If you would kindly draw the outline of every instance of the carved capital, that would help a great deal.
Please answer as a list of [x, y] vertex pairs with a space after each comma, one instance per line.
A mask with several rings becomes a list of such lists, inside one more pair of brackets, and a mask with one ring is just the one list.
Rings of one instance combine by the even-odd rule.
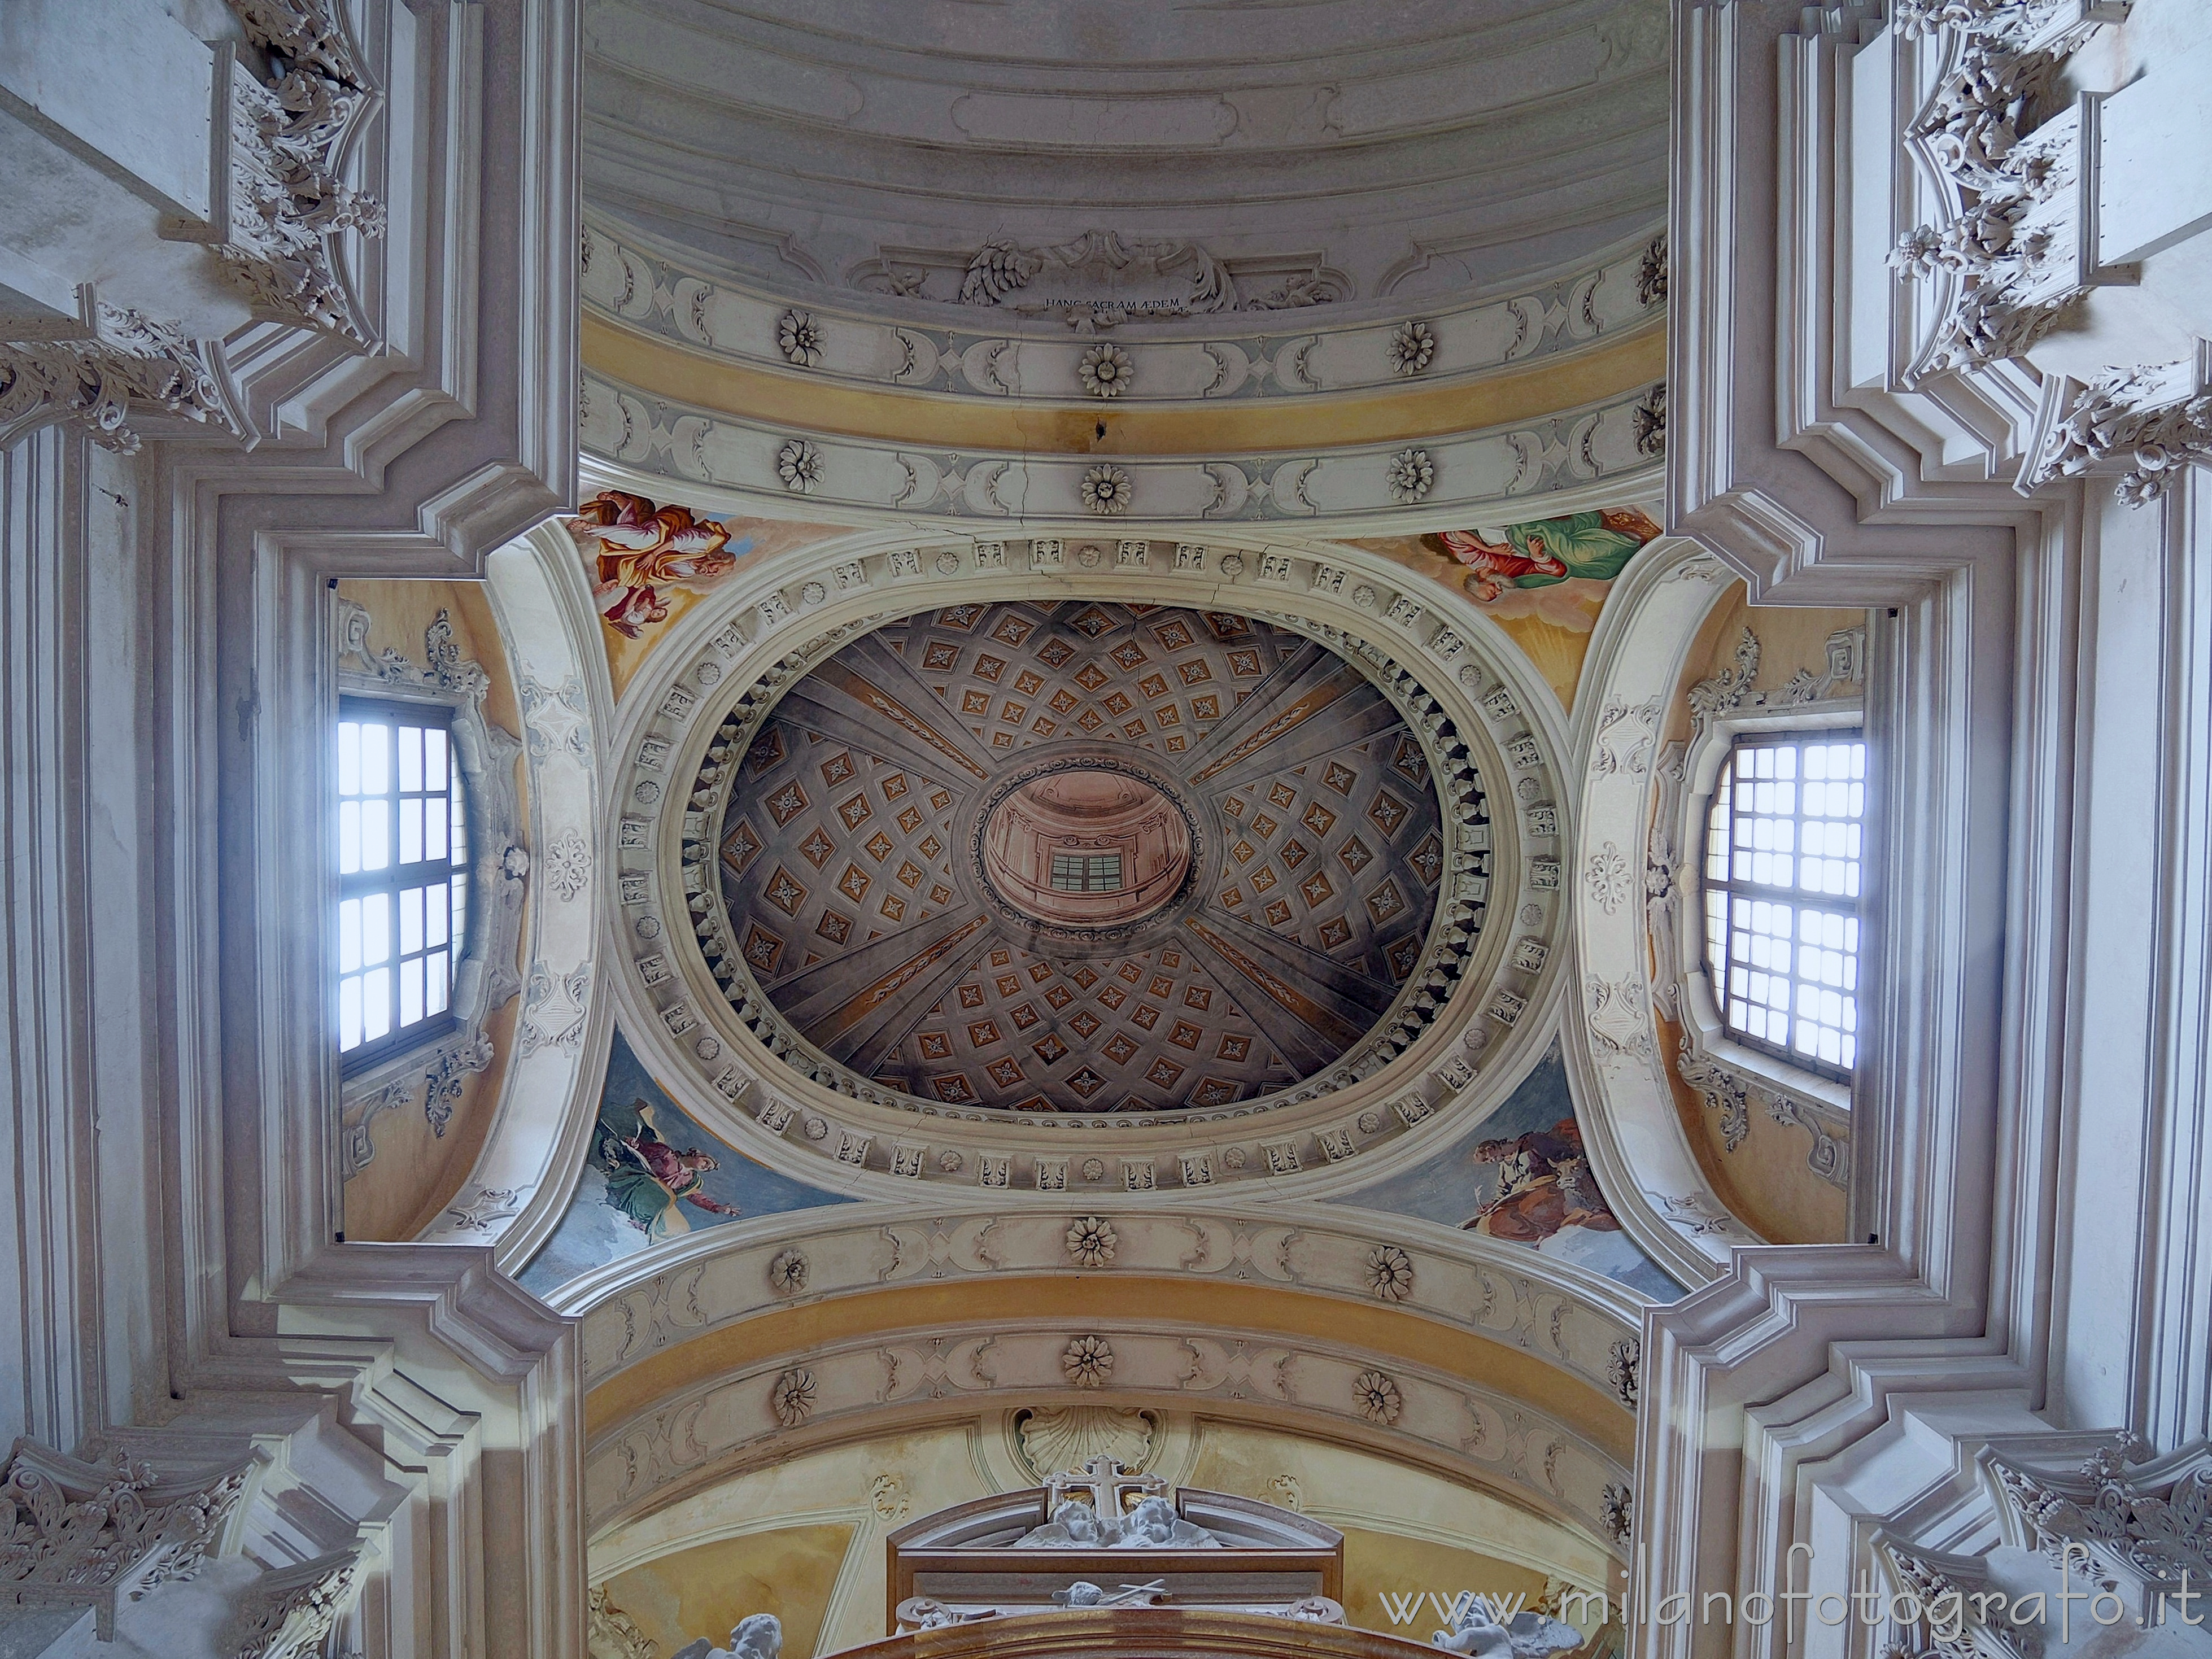
[[2119, 501], [2138, 506], [2161, 496], [2183, 466], [2212, 464], [2212, 387], [2196, 357], [2174, 362], [2112, 370], [2087, 386], [2046, 401], [2047, 416], [2017, 486], [2026, 494], [2056, 480], [2125, 465], [2115, 489]]
[[243, 1595], [234, 1613], [229, 1646], [240, 1659], [311, 1659], [325, 1651], [325, 1644], [359, 1583], [361, 1565], [357, 1552], [347, 1550], [264, 1573]]
[[1997, 1492], [2027, 1538], [2055, 1562], [2129, 1584], [2139, 1606], [2149, 1600], [2145, 1592], [2180, 1587], [2185, 1573], [2191, 1585], [2212, 1583], [2212, 1459], [2202, 1444], [2179, 1456], [2151, 1463], [2133, 1437], [2121, 1435], [2069, 1472], [2043, 1470], [1992, 1450], [1984, 1455], [1984, 1467]]
[[279, 73], [267, 86], [242, 72], [231, 76], [228, 224], [216, 253], [227, 276], [258, 312], [276, 320], [329, 332], [363, 346], [371, 343], [370, 331], [343, 272], [335, 239], [346, 231], [377, 236], [385, 229], [385, 208], [375, 198], [349, 187], [341, 176], [349, 136], [376, 100], [340, 21], [320, 0], [230, 0], [252, 41], [270, 52]]
[[1991, 1599], [2002, 1608], [2005, 1597], [1973, 1599], [1989, 1588], [1989, 1575], [1982, 1559], [1925, 1550], [1883, 1530], [1874, 1538], [1875, 1553], [1897, 1595], [1923, 1614], [1905, 1629], [1910, 1639], [1892, 1650], [1917, 1659], [2038, 1659], [2043, 1648], [2039, 1633], [2031, 1628], [2008, 1626], [2002, 1617], [1989, 1619], [1986, 1611]]
[[237, 1466], [195, 1480], [163, 1479], [149, 1466], [119, 1454], [108, 1463], [86, 1463], [18, 1438], [0, 1475], [0, 1599], [19, 1606], [94, 1607], [101, 1638], [111, 1638], [118, 1596], [137, 1599], [162, 1583], [191, 1577], [210, 1553], [246, 1487], [249, 1469]]
[[136, 453], [141, 440], [127, 422], [135, 406], [149, 407], [235, 433], [239, 427], [198, 343], [185, 337], [179, 326], [133, 310], [94, 302], [88, 305], [89, 337], [0, 343], [0, 426], [42, 411], [82, 427], [97, 443], [120, 454]]

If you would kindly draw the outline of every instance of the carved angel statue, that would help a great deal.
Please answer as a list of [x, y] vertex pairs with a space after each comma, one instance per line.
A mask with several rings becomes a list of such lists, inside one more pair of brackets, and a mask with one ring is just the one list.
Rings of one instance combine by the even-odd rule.
[[1029, 1531], [1015, 1542], [1015, 1548], [1097, 1548], [1108, 1547], [1114, 1540], [1108, 1526], [1091, 1504], [1070, 1498], [1054, 1508], [1047, 1522]]
[[1117, 1548], [1219, 1548], [1221, 1541], [1211, 1532], [1181, 1517], [1169, 1499], [1160, 1496], [1146, 1496], [1123, 1518], [1110, 1547]]
[[1547, 1656], [1571, 1651], [1583, 1644], [1583, 1638], [1571, 1624], [1535, 1612], [1525, 1611], [1508, 1614], [1504, 1607], [1491, 1597], [1468, 1597], [1456, 1607], [1453, 1629], [1433, 1632], [1431, 1645], [1474, 1659], [1547, 1659]]
[[780, 1659], [783, 1638], [780, 1620], [774, 1614], [757, 1613], [743, 1618], [730, 1633], [728, 1648], [715, 1647], [707, 1638], [697, 1638], [673, 1654], [671, 1659]]
[[1064, 1499], [1051, 1510], [1049, 1520], [1016, 1540], [1013, 1547], [1044, 1549], [1219, 1548], [1222, 1543], [1211, 1532], [1182, 1518], [1166, 1497], [1144, 1496], [1127, 1516], [1102, 1516], [1092, 1504], [1076, 1498]]

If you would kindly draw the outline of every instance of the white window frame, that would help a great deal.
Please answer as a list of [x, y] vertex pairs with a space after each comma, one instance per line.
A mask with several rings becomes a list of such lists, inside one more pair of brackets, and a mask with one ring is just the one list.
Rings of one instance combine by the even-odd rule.
[[[1866, 730], [1863, 698], [1814, 699], [1781, 710], [1761, 708], [1719, 714], [1705, 723], [1685, 754], [1682, 799], [1674, 826], [1682, 878], [1674, 963], [1683, 1021], [1695, 1051], [1778, 1095], [1839, 1114], [1850, 1113], [1857, 1071], [1849, 1082], [1796, 1064], [1762, 1048], [1738, 1041], [1729, 1032], [1710, 978], [1705, 950], [1705, 831], [1722, 769], [1732, 754], [1739, 735], [1814, 733], [1842, 729]], [[1858, 998], [1863, 1013], [1871, 998], [1868, 974], [1872, 957], [1867, 920], [1870, 881], [1862, 875]], [[1863, 841], [1863, 871], [1872, 866], [1880, 851], [1869, 833]], [[1869, 754], [1869, 793], [1877, 786], [1875, 756]], [[1870, 830], [1873, 819], [1871, 801], [1865, 822]]]
[[[523, 887], [530, 860], [519, 842], [520, 805], [514, 765], [522, 741], [485, 717], [483, 705], [491, 681], [481, 665], [459, 655], [447, 612], [441, 611], [424, 633], [424, 660], [418, 663], [391, 649], [369, 655], [370, 613], [358, 604], [332, 593], [337, 664], [326, 727], [335, 736], [343, 698], [357, 697], [388, 704], [422, 704], [447, 713], [451, 757], [464, 793], [469, 837], [468, 935], [448, 1002], [452, 1024], [434, 1030], [426, 1022], [420, 1040], [398, 1046], [357, 1069], [346, 1070], [337, 1047], [336, 929], [333, 921], [327, 981], [328, 1053], [339, 1080], [341, 1178], [349, 1180], [372, 1160], [369, 1126], [380, 1113], [418, 1103], [435, 1135], [441, 1138], [468, 1074], [484, 1070], [495, 1057], [483, 1021], [523, 989], [517, 963]], [[334, 769], [325, 789], [327, 914], [337, 915], [337, 791]]]
[[[404, 1003], [404, 927], [398, 917], [402, 894], [411, 886], [440, 890], [439, 874], [459, 890], [459, 928], [450, 928], [456, 902], [441, 901], [447, 931], [420, 939], [416, 955], [429, 964], [441, 942], [450, 956], [446, 984], [435, 997], [438, 1006], [407, 1024], [394, 1024], [377, 1036], [364, 1036], [354, 1049], [341, 1048], [341, 1069], [349, 1075], [374, 1069], [382, 1060], [450, 1034], [460, 1023], [452, 999], [471, 930], [476, 886], [467, 780], [452, 740], [453, 706], [418, 699], [367, 698], [349, 691], [340, 698], [337, 724], [393, 728], [410, 722], [434, 732], [446, 752], [443, 782], [434, 793], [449, 823], [457, 821], [455, 864], [442, 851], [435, 859], [402, 863], [397, 845], [389, 848], [388, 862], [379, 869], [347, 872], [340, 857], [340, 906], [379, 894], [388, 895], [393, 907], [392, 1000]], [[392, 780], [395, 796], [402, 779], [395, 744]], [[339, 805], [342, 819], [349, 798], [341, 792]], [[425, 1004], [434, 1000], [428, 983], [422, 988]], [[403, 878], [410, 869], [420, 873], [414, 882]], [[339, 967], [342, 988], [347, 975], [342, 958]], [[447, 802], [459, 802], [455, 815]]]

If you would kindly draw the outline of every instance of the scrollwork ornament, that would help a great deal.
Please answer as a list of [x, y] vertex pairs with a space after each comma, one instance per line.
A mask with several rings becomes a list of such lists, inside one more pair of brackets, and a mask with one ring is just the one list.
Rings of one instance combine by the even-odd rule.
[[2193, 360], [2174, 364], [2112, 370], [2080, 392], [2042, 441], [2025, 483], [2034, 489], [2060, 477], [2078, 476], [2121, 457], [2130, 463], [2114, 489], [2118, 501], [2136, 507], [2160, 498], [2188, 465], [2212, 465], [2212, 395], [2197, 392]]
[[1636, 1409], [1639, 1402], [1640, 1376], [1642, 1358], [1640, 1338], [1632, 1336], [1615, 1339], [1610, 1347], [1607, 1364], [1607, 1377], [1617, 1396], [1631, 1410]]
[[1593, 901], [1605, 915], [1613, 915], [1627, 899], [1632, 884], [1629, 860], [1616, 843], [1609, 840], [1589, 855], [1585, 866], [1585, 883]]
[[0, 424], [10, 423], [43, 407], [83, 428], [94, 441], [118, 454], [136, 454], [141, 440], [128, 422], [135, 404], [236, 432], [239, 428], [198, 342], [185, 338], [179, 326], [137, 312], [100, 303], [95, 305], [94, 339], [0, 343]]

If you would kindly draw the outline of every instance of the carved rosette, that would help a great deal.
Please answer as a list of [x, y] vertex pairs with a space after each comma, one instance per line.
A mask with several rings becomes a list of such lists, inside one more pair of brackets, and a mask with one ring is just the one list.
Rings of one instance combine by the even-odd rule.
[[1633, 1497], [1631, 1489], [1624, 1485], [1614, 1483], [1605, 1486], [1601, 1504], [1600, 1521], [1606, 1535], [1618, 1544], [1625, 1544], [1632, 1534]]
[[1378, 1370], [1364, 1370], [1354, 1379], [1352, 1389], [1355, 1407], [1370, 1421], [1387, 1426], [1396, 1424], [1403, 1410], [1403, 1395], [1395, 1378]]
[[1115, 1362], [1113, 1349], [1105, 1337], [1092, 1334], [1077, 1336], [1069, 1342], [1061, 1357], [1061, 1370], [1069, 1382], [1078, 1388], [1094, 1389], [1104, 1386], [1111, 1376]]
[[1072, 1224], [1066, 1234], [1066, 1244], [1069, 1256], [1080, 1266], [1096, 1268], [1112, 1263], [1119, 1239], [1111, 1224], [1097, 1217], [1086, 1215]]
[[786, 1370], [776, 1378], [771, 1391], [771, 1407], [779, 1422], [787, 1429], [801, 1426], [811, 1414], [815, 1406], [816, 1387], [812, 1371], [801, 1367]]
[[1402, 1302], [1413, 1294], [1414, 1270], [1410, 1256], [1401, 1249], [1394, 1245], [1378, 1245], [1370, 1253], [1367, 1264], [1367, 1281], [1377, 1298], [1390, 1302]]

